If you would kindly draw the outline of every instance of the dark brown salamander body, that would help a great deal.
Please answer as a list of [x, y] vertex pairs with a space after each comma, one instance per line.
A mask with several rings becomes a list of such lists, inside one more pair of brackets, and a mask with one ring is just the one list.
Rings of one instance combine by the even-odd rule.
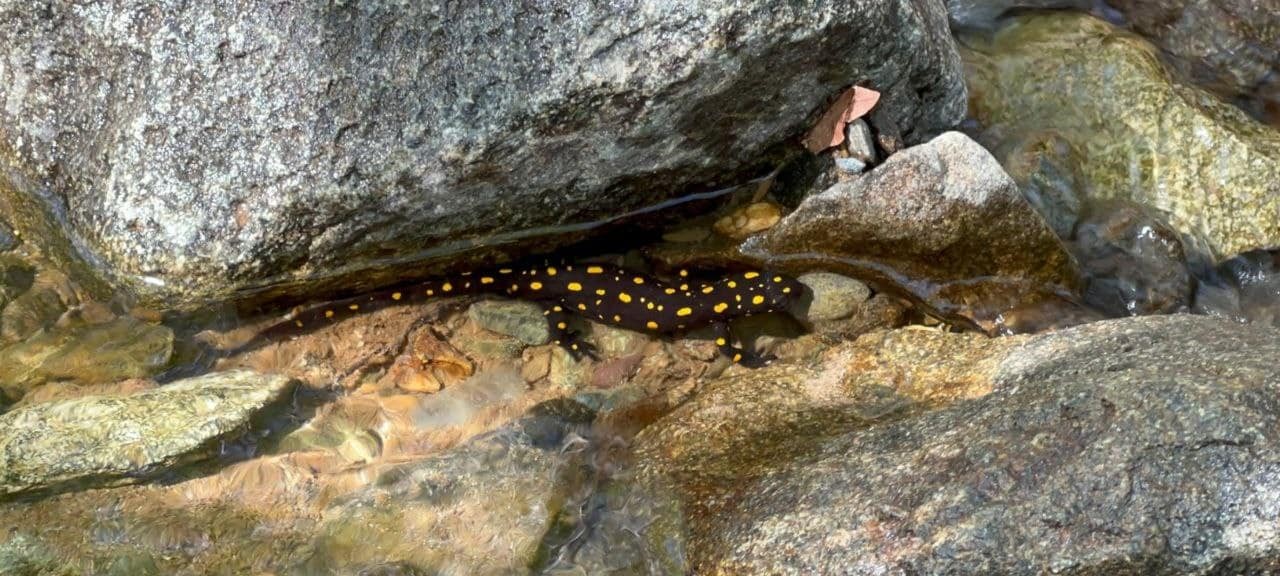
[[804, 291], [803, 285], [787, 276], [757, 272], [738, 273], [710, 283], [690, 281], [682, 270], [680, 282], [668, 283], [649, 276], [606, 265], [561, 265], [530, 268], [502, 268], [481, 273], [468, 273], [407, 288], [368, 294], [307, 309], [261, 333], [257, 339], [274, 339], [308, 330], [371, 310], [445, 296], [480, 293], [500, 294], [543, 304], [555, 340], [576, 358], [594, 355], [594, 349], [569, 330], [566, 315], [574, 314], [615, 326], [643, 332], [669, 334], [714, 325], [718, 348], [729, 358], [749, 366], [763, 365], [771, 360], [735, 346], [727, 324], [733, 318], [783, 310]]

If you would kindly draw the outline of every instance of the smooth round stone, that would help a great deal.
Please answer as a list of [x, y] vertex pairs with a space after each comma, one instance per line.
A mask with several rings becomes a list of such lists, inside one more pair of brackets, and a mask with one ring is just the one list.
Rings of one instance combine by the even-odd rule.
[[801, 275], [798, 280], [810, 288], [813, 298], [806, 315], [808, 321], [818, 321], [837, 320], [851, 316], [871, 296], [870, 289], [860, 281], [833, 273], [818, 272]]

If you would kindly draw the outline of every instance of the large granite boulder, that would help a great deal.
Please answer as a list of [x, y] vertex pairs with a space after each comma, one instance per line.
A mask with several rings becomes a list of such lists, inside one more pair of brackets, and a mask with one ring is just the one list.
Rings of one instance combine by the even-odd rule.
[[883, 91], [882, 110], [912, 144], [958, 123], [964, 112], [966, 91], [942, 0], [789, 3], [768, 1], [618, 2], [591, 7], [576, 2], [522, 3], [159, 3], [131, 1], [0, 5], [0, 190], [45, 201], [47, 217], [64, 223], [71, 245], [104, 275], [156, 306], [175, 307], [249, 293], [267, 286], [389, 269], [394, 273], [480, 245], [539, 237], [545, 247], [579, 238], [559, 226], [592, 222], [715, 185], [758, 178], [786, 154], [828, 101], [856, 81]]
[[[682, 550], [688, 567], [697, 573], [1006, 574], [1270, 573], [1280, 569], [1280, 499], [1280, 372], [1273, 359], [1280, 350], [1280, 331], [1197, 316], [1177, 315], [1107, 321], [1032, 337], [990, 338], [915, 329], [870, 336], [836, 349], [811, 366], [780, 365], [717, 381], [685, 405], [640, 433], [635, 445], [638, 467], [628, 490], [614, 489], [617, 503], [643, 494], [683, 511], [683, 522], [655, 523], [650, 554], [661, 557]], [[616, 533], [593, 538], [582, 549], [607, 546]], [[624, 511], [637, 520], [665, 506]]]

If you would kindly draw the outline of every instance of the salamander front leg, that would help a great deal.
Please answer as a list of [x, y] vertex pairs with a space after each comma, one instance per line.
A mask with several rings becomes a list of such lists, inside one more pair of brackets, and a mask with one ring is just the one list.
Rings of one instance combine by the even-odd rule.
[[729, 358], [735, 363], [751, 368], [759, 368], [767, 365], [777, 358], [771, 354], [761, 355], [749, 350], [734, 346], [734, 340], [728, 323], [720, 322], [713, 325], [716, 335], [715, 342], [722, 354]]
[[568, 322], [568, 316], [560, 305], [555, 305], [547, 308], [544, 313], [547, 318], [553, 341], [566, 350], [575, 361], [580, 361], [585, 357], [599, 361], [599, 356], [594, 345], [582, 339], [579, 332], [569, 329]]

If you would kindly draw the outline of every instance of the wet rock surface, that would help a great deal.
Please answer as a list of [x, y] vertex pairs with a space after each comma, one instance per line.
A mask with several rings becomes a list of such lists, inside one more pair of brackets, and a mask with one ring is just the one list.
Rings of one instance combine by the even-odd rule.
[[758, 177], [777, 146], [804, 132], [808, 118], [850, 82], [865, 81], [883, 91], [882, 107], [911, 144], [957, 123], [964, 111], [965, 88], [942, 2], [934, 0], [828, 2], [806, 5], [711, 0], [689, 4], [642, 2], [591, 9], [566, 1], [532, 7], [436, 4], [237, 6], [94, 3], [88, 9], [55, 3], [35, 12], [17, 4], [0, 9], [0, 140], [8, 170], [5, 184], [26, 197], [50, 198], [69, 225], [68, 234], [104, 265], [99, 273], [134, 290], [148, 303], [170, 307], [238, 295], [274, 282], [385, 270], [391, 275], [474, 244], [466, 240], [599, 220], [713, 183]]
[[1079, 177], [1081, 200], [1126, 199], [1170, 213], [1173, 228], [1203, 235], [1212, 254], [1230, 254], [1280, 242], [1280, 132], [1259, 124], [1240, 111], [1202, 90], [1174, 84], [1149, 43], [1088, 15], [1057, 13], [1021, 16], [995, 34], [990, 42], [976, 38], [963, 50], [971, 92], [971, 113], [986, 129], [980, 140], [996, 149], [1027, 139], [1061, 138], [1072, 150], [1063, 169]]
[[290, 387], [290, 380], [282, 376], [266, 376], [243, 371], [212, 374], [129, 395], [93, 396], [31, 404], [0, 415], [0, 497], [35, 490], [61, 489], [72, 486], [129, 482], [179, 464], [207, 457], [219, 438], [242, 429], [253, 415], [280, 399]]
[[1194, 316], [1176, 315], [1108, 321], [1040, 336], [993, 339], [920, 330], [901, 331], [836, 349], [814, 368], [779, 366], [726, 378], [641, 433], [635, 442], [639, 472], [631, 480], [637, 493], [666, 494], [685, 515], [687, 561], [694, 571], [705, 573], [831, 572], [872, 573], [1186, 573], [1229, 567], [1233, 572], [1262, 573], [1280, 569], [1280, 537], [1273, 528], [1280, 480], [1280, 375], [1271, 359], [1280, 349], [1280, 336], [1271, 329]]
[[152, 376], [163, 370], [169, 363], [173, 352], [174, 336], [170, 328], [144, 323], [129, 317], [123, 317], [103, 324], [61, 327], [52, 329], [0, 350], [0, 391], [13, 400], [21, 398], [28, 390], [47, 382], [90, 384], [110, 383], [119, 380]]
[[811, 267], [837, 271], [913, 297], [942, 314], [961, 314], [982, 322], [1019, 303], [1074, 287], [1078, 279], [1070, 254], [990, 154], [966, 136], [953, 132], [900, 152], [863, 177], [842, 183], [807, 199], [773, 229], [743, 244], [743, 252], [772, 266]]
[[1153, 210], [1130, 204], [1111, 202], [1093, 206], [1076, 226], [1070, 245], [1087, 277], [1082, 299], [1090, 306], [1113, 317], [1185, 312], [1191, 307], [1195, 285], [1188, 260], [1205, 257], [1193, 252], [1189, 255], [1181, 235], [1166, 224], [1164, 218]]
[[1255, 116], [1270, 117], [1274, 124], [1280, 121], [1280, 2], [1273, 0], [1110, 0], [1110, 4], [1124, 16], [1128, 24], [1138, 33], [1149, 38], [1174, 57], [1167, 60], [1192, 80], [1230, 98], [1237, 97]]
[[1198, 313], [1223, 317], [1242, 322], [1256, 322], [1280, 328], [1280, 249], [1261, 249], [1247, 252], [1225, 260], [1203, 276], [1198, 283], [1194, 310]]

